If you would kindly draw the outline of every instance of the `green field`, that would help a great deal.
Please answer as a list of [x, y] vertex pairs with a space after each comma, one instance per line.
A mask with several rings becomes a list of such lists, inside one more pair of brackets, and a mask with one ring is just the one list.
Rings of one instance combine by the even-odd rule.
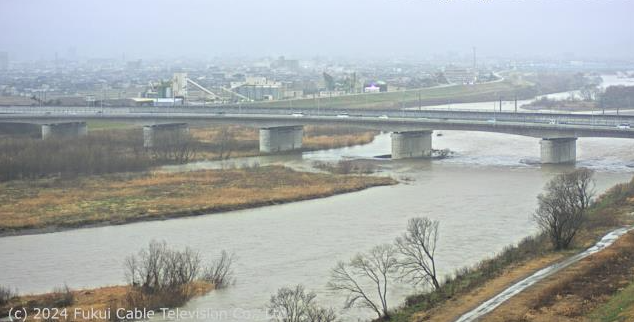
[[[457, 85], [401, 91], [350, 95], [334, 97], [319, 97], [319, 108], [391, 108], [412, 107], [420, 105], [424, 106], [487, 101], [496, 100], [501, 97], [506, 100], [512, 100], [516, 97], [521, 98], [532, 97], [538, 93], [533, 84], [526, 82], [516, 83], [509, 81], [502, 81], [470, 85]], [[270, 102], [252, 103], [253, 107], [312, 108], [317, 108], [317, 99], [310, 98], [281, 102]]]

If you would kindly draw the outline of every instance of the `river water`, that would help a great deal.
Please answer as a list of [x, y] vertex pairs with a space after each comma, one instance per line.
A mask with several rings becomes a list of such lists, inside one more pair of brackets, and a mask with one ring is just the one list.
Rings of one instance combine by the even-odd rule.
[[[327, 290], [329, 271], [339, 260], [347, 260], [355, 254], [382, 243], [388, 243], [403, 232], [408, 218], [426, 215], [441, 222], [438, 255], [438, 265], [442, 276], [462, 266], [472, 264], [537, 231], [530, 217], [536, 205], [536, 196], [550, 177], [572, 166], [542, 166], [532, 164], [539, 159], [539, 139], [491, 133], [443, 131], [441, 136], [433, 136], [434, 149], [448, 148], [456, 153], [452, 158], [441, 160], [421, 160], [395, 161], [375, 159], [381, 174], [405, 180], [399, 185], [375, 188], [321, 199], [197, 217], [84, 229], [37, 235], [0, 238], [0, 284], [18, 288], [21, 293], [44, 292], [64, 283], [73, 288], [86, 288], [124, 283], [123, 259], [144, 247], [153, 239], [165, 240], [175, 247], [189, 246], [201, 252], [204, 258], [213, 259], [222, 248], [234, 252], [239, 257], [235, 267], [236, 285], [191, 301], [184, 309], [205, 311], [209, 321], [266, 321], [264, 308], [270, 296], [280, 287], [301, 284], [318, 293], [318, 302], [335, 307], [346, 321], [365, 320], [373, 316], [368, 310], [342, 310], [343, 296]], [[634, 170], [634, 140], [581, 138], [578, 142], [578, 166], [587, 166], [597, 170], [597, 190], [602, 191], [616, 183], [628, 181]], [[381, 134], [370, 145], [293, 155], [252, 158], [235, 161], [239, 163], [282, 164], [308, 170], [314, 161], [372, 157], [390, 152], [390, 134]], [[390, 294], [390, 305], [398, 305], [413, 289], [396, 284]], [[219, 167], [219, 163], [197, 163], [185, 168]]]

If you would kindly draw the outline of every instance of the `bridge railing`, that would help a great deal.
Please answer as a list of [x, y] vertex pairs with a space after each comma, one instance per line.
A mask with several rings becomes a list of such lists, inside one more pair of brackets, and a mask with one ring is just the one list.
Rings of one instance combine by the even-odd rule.
[[496, 122], [540, 123], [544, 124], [561, 125], [569, 124], [599, 126], [617, 126], [621, 124], [634, 124], [634, 116], [618, 115], [605, 115], [558, 113], [524, 112], [518, 113], [505, 111], [461, 110], [425, 109], [377, 110], [302, 108], [261, 108], [234, 106], [229, 107], [221, 106], [144, 107], [66, 107], [35, 106], [31, 107], [0, 107], [0, 113], [49, 114], [76, 115], [108, 115], [132, 113], [137, 114], [168, 113], [193, 114], [223, 114], [250, 115], [257, 114], [302, 117], [315, 117], [338, 116], [378, 118], [401, 118], [455, 120], [466, 120]]

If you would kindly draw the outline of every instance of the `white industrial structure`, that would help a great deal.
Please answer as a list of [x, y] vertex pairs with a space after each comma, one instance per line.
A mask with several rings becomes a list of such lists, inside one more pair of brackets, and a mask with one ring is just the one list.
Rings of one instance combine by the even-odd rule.
[[153, 106], [177, 106], [184, 105], [191, 95], [188, 86], [191, 85], [198, 91], [204, 93], [202, 98], [205, 102], [208, 98], [215, 101], [233, 101], [236, 99], [244, 101], [252, 101], [253, 99], [227, 88], [220, 86], [212, 90], [189, 78], [187, 74], [183, 72], [173, 73], [172, 79], [168, 81], [161, 81], [157, 83], [150, 82], [148, 90], [140, 94], [139, 102], [146, 103], [148, 99]]

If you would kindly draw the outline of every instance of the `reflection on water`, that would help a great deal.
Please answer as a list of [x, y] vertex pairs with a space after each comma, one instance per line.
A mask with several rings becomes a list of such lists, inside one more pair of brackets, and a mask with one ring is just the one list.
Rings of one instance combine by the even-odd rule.
[[[378, 161], [382, 174], [413, 179], [397, 186], [382, 187], [321, 199], [212, 215], [118, 226], [83, 229], [50, 234], [0, 238], [0, 255], [3, 261], [0, 284], [16, 287], [22, 292], [43, 292], [63, 283], [75, 288], [124, 283], [123, 258], [148, 244], [151, 239], [164, 239], [176, 247], [189, 246], [202, 252], [203, 257], [210, 259], [221, 249], [235, 252], [239, 257], [235, 270], [238, 284], [227, 289], [213, 292], [189, 303], [186, 309], [211, 309], [229, 315], [222, 321], [266, 321], [264, 307], [270, 296], [280, 287], [300, 283], [317, 292], [320, 303], [342, 309], [343, 295], [333, 293], [326, 288], [330, 270], [338, 260], [344, 260], [377, 244], [390, 242], [404, 230], [407, 219], [416, 216], [428, 216], [441, 222], [438, 260], [441, 276], [467, 264], [472, 264], [535, 231], [535, 226], [530, 218], [535, 205], [535, 198], [551, 175], [572, 168], [568, 166], [545, 167], [523, 163], [521, 159], [539, 159], [539, 139], [491, 133], [443, 131], [443, 136], [433, 136], [433, 148], [456, 151], [455, 157], [436, 161], [422, 160]], [[616, 183], [630, 180], [633, 160], [634, 140], [610, 139], [579, 139], [579, 164], [597, 169], [597, 188], [601, 191]], [[334, 150], [232, 160], [236, 164], [284, 164], [303, 169], [311, 169], [312, 161], [351, 158], [369, 158], [390, 152], [390, 134], [381, 134], [372, 144]], [[412, 289], [399, 285], [394, 287], [390, 296], [391, 305], [398, 305]], [[205, 162], [165, 169], [178, 170], [230, 166], [225, 162]], [[373, 317], [368, 311], [354, 309], [340, 312], [346, 321]]]

